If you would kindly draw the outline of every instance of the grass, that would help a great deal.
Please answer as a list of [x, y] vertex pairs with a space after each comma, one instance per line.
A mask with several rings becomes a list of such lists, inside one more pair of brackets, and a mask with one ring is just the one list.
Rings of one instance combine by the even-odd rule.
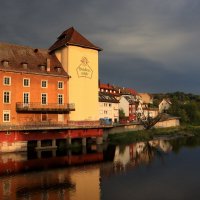
[[109, 134], [108, 139], [110, 144], [128, 144], [141, 141], [146, 141], [151, 140], [155, 138], [166, 137], [170, 137], [193, 136], [200, 136], [200, 126], [191, 126], [187, 125], [189, 126], [182, 126], [174, 128], [169, 128], [155, 129], [136, 131], [119, 133], [110, 135]]

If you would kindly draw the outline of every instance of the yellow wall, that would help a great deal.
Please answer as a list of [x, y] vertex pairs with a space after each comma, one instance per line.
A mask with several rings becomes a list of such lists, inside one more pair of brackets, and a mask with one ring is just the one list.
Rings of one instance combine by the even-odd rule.
[[68, 93], [69, 103], [75, 103], [75, 111], [70, 113], [70, 120], [99, 120], [98, 113], [98, 56], [98, 51], [96, 50], [84, 48], [76, 46], [67, 46], [56, 52], [56, 55], [61, 62], [64, 68], [68, 73], [71, 77], [68, 82]]
[[74, 170], [70, 171], [70, 181], [71, 179], [72, 183], [75, 183], [76, 191], [72, 194], [74, 195], [70, 195], [70, 200], [99, 200], [100, 198], [100, 183], [99, 181], [100, 177], [99, 170], [98, 166], [96, 169], [95, 166], [92, 170], [92, 168], [88, 170], [89, 169], [84, 169], [84, 172], [81, 171], [81, 172]]
[[156, 123], [155, 127], [160, 128], [175, 127], [180, 126], [180, 120], [177, 118], [173, 118], [171, 119], [170, 119]]

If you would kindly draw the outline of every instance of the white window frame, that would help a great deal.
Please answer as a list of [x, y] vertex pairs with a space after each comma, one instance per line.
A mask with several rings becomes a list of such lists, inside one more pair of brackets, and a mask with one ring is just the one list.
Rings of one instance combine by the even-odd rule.
[[[30, 87], [30, 78], [23, 78], [23, 82], [23, 87]], [[28, 85], [26, 85], [24, 84], [25, 82], [24, 81], [27, 80], [28, 80]]]
[[[30, 92], [23, 92], [23, 101], [23, 105], [26, 105], [30, 103]], [[28, 102], [26, 102], [24, 101], [25, 99], [25, 94], [28, 94]]]
[[[3, 91], [3, 103], [6, 104], [10, 104], [11, 102], [11, 91], [7, 91]], [[4, 99], [5, 101], [4, 96], [4, 94], [7, 92], [9, 93], [9, 102], [5, 102]]]
[[[9, 76], [4, 76], [3, 79], [3, 85], [10, 86], [11, 84], [11, 77]], [[5, 80], [8, 79], [9, 79], [9, 83], [7, 84]]]
[[[3, 122], [6, 122], [4, 123], [9, 122], [10, 122], [10, 116], [11, 118], [10, 111], [11, 110], [3, 110]], [[5, 120], [5, 115], [8, 114], [8, 120]]]
[[[64, 88], [64, 81], [58, 81], [58, 86], [57, 84], [58, 88], [58, 89], [63, 90]], [[60, 82], [62, 85], [62, 87], [60, 87]]]
[[[64, 103], [64, 95], [62, 94], [58, 94], [57, 99], [58, 106], [59, 105], [63, 105]], [[60, 96], [62, 99], [62, 103], [59, 102], [60, 97], [59, 99]]]
[[[48, 88], [48, 80], [41, 80], [41, 88], [42, 88]], [[45, 87], [43, 86], [43, 82], [46, 82], [46, 86]]]
[[[41, 93], [41, 105], [48, 105], [48, 94], [46, 93]], [[46, 95], [46, 103], [43, 103], [43, 95]]]

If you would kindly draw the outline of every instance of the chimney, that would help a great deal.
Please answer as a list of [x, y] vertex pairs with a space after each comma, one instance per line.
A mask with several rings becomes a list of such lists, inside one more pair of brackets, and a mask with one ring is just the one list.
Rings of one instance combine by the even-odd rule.
[[50, 72], [50, 58], [47, 58], [47, 72]]

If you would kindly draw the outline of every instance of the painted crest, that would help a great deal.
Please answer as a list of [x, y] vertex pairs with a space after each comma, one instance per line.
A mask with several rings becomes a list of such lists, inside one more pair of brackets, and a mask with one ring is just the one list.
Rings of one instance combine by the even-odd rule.
[[89, 63], [87, 58], [85, 57], [84, 56], [81, 60], [81, 64], [78, 66], [76, 70], [79, 78], [82, 77], [88, 78], [91, 79], [92, 77], [93, 72], [89, 65], [87, 64]]

